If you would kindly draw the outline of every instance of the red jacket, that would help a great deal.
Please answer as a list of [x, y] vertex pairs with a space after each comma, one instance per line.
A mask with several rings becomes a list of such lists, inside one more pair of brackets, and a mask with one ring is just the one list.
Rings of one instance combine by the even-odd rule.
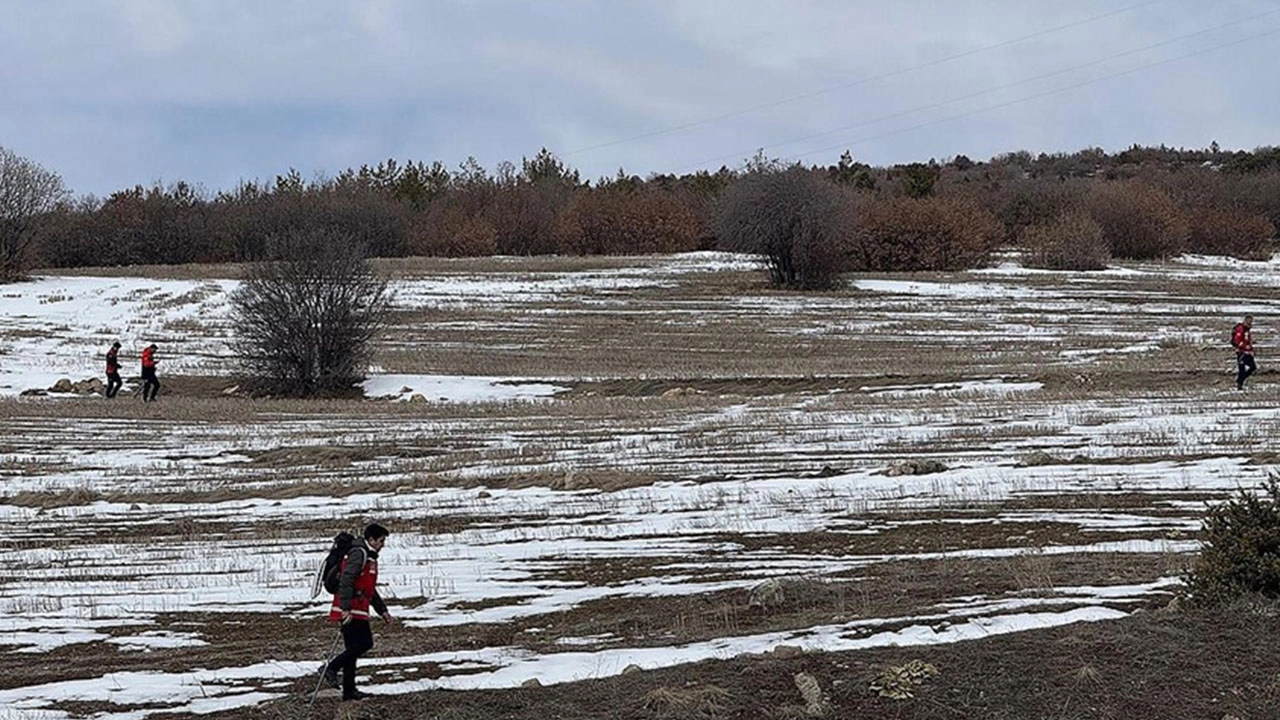
[[106, 356], [106, 374], [115, 374], [119, 368], [116, 349], [112, 348], [107, 351]]
[[141, 363], [143, 369], [154, 369], [156, 366], [156, 361], [154, 357], [154, 351], [149, 347], [144, 349], [141, 355]]
[[1247, 327], [1241, 322], [1234, 327], [1232, 337], [1232, 344], [1238, 353], [1253, 354], [1253, 349], [1251, 333], [1251, 329]]
[[[388, 610], [376, 590], [378, 569], [377, 554], [366, 547], [363, 541], [358, 541], [341, 563], [339, 570], [340, 584], [339, 593], [334, 596], [329, 615], [329, 621], [340, 621], [344, 604], [349, 603], [351, 619], [369, 621], [371, 608], [381, 615]], [[357, 572], [354, 568], [348, 573], [348, 563], [352, 561], [364, 563]], [[351, 575], [355, 575], [354, 580], [349, 580]]]

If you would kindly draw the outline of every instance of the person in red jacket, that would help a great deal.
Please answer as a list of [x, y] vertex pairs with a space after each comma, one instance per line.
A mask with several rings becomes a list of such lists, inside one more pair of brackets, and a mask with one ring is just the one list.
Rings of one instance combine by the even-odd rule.
[[142, 394], [143, 401], [154, 401], [161, 387], [156, 374], [157, 359], [155, 355], [158, 346], [153, 343], [143, 350], [141, 357], [141, 373], [143, 381]]
[[370, 623], [370, 609], [374, 611], [386, 622], [393, 622], [392, 617], [377, 590], [378, 554], [384, 546], [390, 531], [376, 523], [371, 523], [364, 529], [362, 538], [355, 541], [339, 568], [339, 589], [333, 600], [328, 620], [341, 623], [344, 651], [335, 657], [324, 670], [324, 681], [332, 687], [338, 687], [337, 672], [342, 671], [342, 700], [360, 700], [366, 695], [356, 689], [355, 676], [357, 659], [373, 647], [373, 638]]
[[106, 354], [106, 366], [107, 386], [104, 394], [106, 398], [114, 398], [122, 386], [122, 382], [119, 373], [118, 351], [121, 346], [119, 342], [114, 342]]
[[1234, 326], [1232, 334], [1232, 344], [1236, 351], [1237, 365], [1237, 377], [1236, 382], [1238, 390], [1243, 390], [1246, 379], [1256, 372], [1257, 368], [1254, 358], [1254, 351], [1252, 341], [1251, 328], [1253, 319], [1251, 315], [1246, 315], [1241, 322]]

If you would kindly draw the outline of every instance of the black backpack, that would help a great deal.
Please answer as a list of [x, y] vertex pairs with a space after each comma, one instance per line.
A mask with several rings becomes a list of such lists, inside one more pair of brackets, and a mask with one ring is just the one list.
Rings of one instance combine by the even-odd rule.
[[352, 547], [356, 538], [350, 533], [344, 531], [337, 534], [330, 549], [319, 565], [313, 582], [312, 593], [314, 599], [323, 590], [331, 594], [337, 594], [340, 580], [339, 571], [342, 562]]

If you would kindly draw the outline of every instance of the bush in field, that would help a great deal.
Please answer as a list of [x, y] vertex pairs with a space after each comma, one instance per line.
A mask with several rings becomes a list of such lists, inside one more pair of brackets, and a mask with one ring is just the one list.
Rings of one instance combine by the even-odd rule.
[[1096, 270], [1105, 269], [1110, 255], [1101, 227], [1084, 212], [1066, 213], [1049, 223], [1028, 228], [1023, 234], [1023, 243], [1027, 251], [1025, 264], [1030, 267], [1054, 270]]
[[1275, 247], [1276, 229], [1265, 215], [1229, 208], [1198, 208], [1188, 212], [1189, 239], [1186, 246], [1190, 252], [1229, 256], [1244, 259], [1267, 259]]
[[689, 206], [672, 193], [656, 188], [632, 185], [624, 181], [592, 189], [580, 189], [559, 222], [560, 251], [575, 254], [637, 254], [682, 252], [697, 249], [701, 227], [697, 217]]
[[919, 199], [900, 197], [866, 198], [859, 205], [856, 216], [856, 229], [848, 248], [847, 269], [858, 271], [960, 270], [985, 265], [1002, 235], [1002, 227], [992, 215], [971, 201], [952, 197], [935, 197]]
[[1140, 181], [1106, 182], [1094, 187], [1086, 203], [1092, 219], [1100, 225], [1113, 257], [1139, 260], [1164, 258], [1182, 252], [1185, 248], [1189, 230], [1181, 212], [1165, 193]]
[[271, 239], [267, 246], [275, 259], [251, 265], [231, 299], [235, 352], [248, 376], [246, 382], [255, 391], [297, 397], [345, 394], [364, 377], [369, 357], [369, 341], [384, 327], [390, 299], [386, 281], [376, 275], [365, 256], [362, 247], [346, 234], [331, 232], [291, 233]]
[[836, 284], [840, 270], [842, 221], [845, 205], [841, 191], [830, 181], [818, 174], [801, 168], [750, 173], [725, 190], [721, 197], [715, 227], [720, 246], [726, 250], [764, 255], [774, 286], [804, 289], [827, 289]]
[[1258, 594], [1273, 598], [1280, 597], [1280, 476], [1271, 475], [1258, 494], [1241, 490], [1238, 495], [1210, 509], [1202, 522], [1201, 549], [1191, 568], [1184, 576], [1184, 593], [1194, 604], [1207, 605], [1226, 603], [1246, 594]]

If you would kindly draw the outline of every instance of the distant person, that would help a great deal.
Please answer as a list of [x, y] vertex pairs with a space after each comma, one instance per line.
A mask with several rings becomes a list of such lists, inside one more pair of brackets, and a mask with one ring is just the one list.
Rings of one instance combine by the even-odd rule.
[[143, 381], [142, 392], [143, 401], [154, 401], [161, 386], [156, 374], [157, 362], [155, 355], [158, 346], [153, 343], [143, 350], [141, 357], [141, 373]]
[[384, 546], [390, 531], [376, 523], [371, 523], [363, 530], [363, 537], [355, 541], [340, 566], [339, 591], [334, 597], [329, 616], [330, 621], [339, 622], [345, 650], [330, 661], [324, 673], [324, 681], [332, 687], [339, 687], [337, 672], [342, 671], [341, 687], [343, 700], [361, 700], [366, 694], [356, 689], [355, 675], [357, 659], [373, 647], [373, 638], [370, 622], [370, 607], [386, 622], [393, 622], [392, 617], [377, 590], [378, 554]]
[[1245, 382], [1257, 370], [1252, 342], [1251, 328], [1253, 319], [1251, 315], [1246, 315], [1241, 322], [1235, 325], [1232, 332], [1232, 345], [1236, 351], [1237, 373], [1236, 383], [1238, 390], [1243, 390]]
[[114, 398], [122, 386], [122, 381], [119, 374], [118, 352], [121, 345], [119, 342], [114, 342], [106, 354], [106, 368], [107, 384], [105, 392], [105, 398]]

